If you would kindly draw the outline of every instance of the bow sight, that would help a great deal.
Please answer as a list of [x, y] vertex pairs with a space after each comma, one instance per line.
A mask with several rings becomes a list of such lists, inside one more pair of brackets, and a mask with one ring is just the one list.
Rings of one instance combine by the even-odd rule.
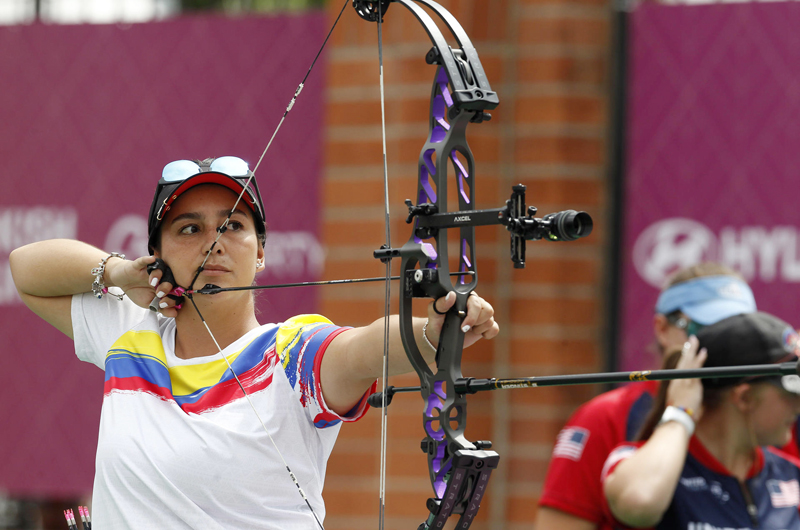
[[571, 241], [590, 235], [593, 228], [593, 221], [588, 212], [569, 210], [548, 214], [541, 218], [535, 218], [538, 208], [531, 206], [526, 208], [525, 203], [526, 185], [514, 185], [512, 195], [506, 203], [505, 208], [478, 210], [459, 211], [448, 213], [438, 213], [437, 205], [429, 203], [414, 206], [411, 200], [405, 200], [409, 213], [406, 222], [411, 223], [416, 216], [418, 220], [415, 229], [415, 235], [422, 240], [434, 237], [438, 229], [497, 224], [503, 224], [511, 234], [511, 258], [516, 268], [525, 268], [525, 240]]

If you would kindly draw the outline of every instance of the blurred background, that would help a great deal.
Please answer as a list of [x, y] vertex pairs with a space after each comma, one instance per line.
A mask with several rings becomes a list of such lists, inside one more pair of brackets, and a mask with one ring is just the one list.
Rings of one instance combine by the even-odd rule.
[[[491, 119], [466, 131], [476, 160], [476, 208], [501, 208], [516, 183], [528, 185], [527, 203], [543, 214], [568, 209], [585, 210], [595, 218], [592, 236], [572, 243], [529, 242], [525, 270], [512, 269], [507, 233], [499, 227], [480, 227], [476, 251], [480, 293], [494, 305], [502, 328], [500, 336], [464, 352], [464, 376], [510, 377], [656, 368], [659, 362], [651, 342], [652, 307], [665, 278], [677, 268], [710, 259], [730, 265], [751, 282], [759, 307], [797, 325], [800, 266], [797, 198], [800, 128], [800, 4], [795, 2], [669, 3], [592, 0], [442, 0], [471, 36], [500, 104]], [[173, 159], [239, 155], [254, 166], [343, 4], [326, 0], [0, 0], [0, 289], [0, 419], [0, 529], [64, 529], [62, 509], [90, 503], [94, 455], [102, 391], [102, 373], [76, 360], [71, 342], [43, 324], [18, 301], [8, 270], [8, 253], [21, 244], [54, 237], [73, 237], [134, 257], [145, 253], [146, 210], [162, 166]], [[270, 227], [264, 283], [381, 276], [384, 268], [371, 255], [384, 242], [382, 161], [376, 28], [348, 7], [258, 173]], [[574, 409], [606, 388], [579, 386], [486, 393], [470, 397], [467, 438], [492, 441], [501, 458], [474, 529], [530, 529], [556, 434]], [[410, 237], [403, 200], [415, 194], [418, 155], [427, 137], [430, 89], [435, 69], [423, 60], [431, 45], [422, 27], [408, 11], [395, 3], [385, 15], [384, 36], [388, 167], [393, 247]], [[379, 414], [372, 412], [356, 424], [344, 426], [328, 467], [325, 493], [328, 530], [376, 528], [378, 507]], [[414, 395], [397, 396], [389, 412], [387, 529], [415, 528], [423, 520], [430, 491], [425, 455], [420, 453], [422, 403]], [[301, 312], [318, 312], [343, 325], [365, 325], [383, 314], [382, 284], [273, 291], [258, 295], [262, 322], [279, 321]]]

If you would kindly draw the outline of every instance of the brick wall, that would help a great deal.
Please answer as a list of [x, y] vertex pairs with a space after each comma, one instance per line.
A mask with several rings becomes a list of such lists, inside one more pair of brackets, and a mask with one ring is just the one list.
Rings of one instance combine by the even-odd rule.
[[[595, 232], [589, 239], [566, 244], [529, 243], [527, 269], [514, 271], [508, 257], [508, 237], [501, 227], [482, 227], [478, 233], [479, 292], [495, 306], [502, 329], [500, 337], [465, 351], [464, 374], [475, 377], [541, 375], [595, 371], [603, 368], [604, 305], [608, 188], [605, 175], [610, 27], [610, 9], [604, 0], [465, 0], [441, 2], [457, 17], [475, 44], [489, 79], [501, 102], [491, 122], [471, 125], [467, 133], [476, 161], [477, 208], [497, 208], [508, 198], [513, 183], [528, 185], [528, 204], [538, 206], [540, 214], [571, 208], [589, 210], [596, 222]], [[328, 49], [326, 153], [323, 199], [323, 241], [327, 248], [326, 278], [382, 276], [384, 267], [370, 256], [385, 240], [383, 220], [383, 187], [376, 26], [363, 21], [348, 7]], [[474, 529], [530, 529], [553, 441], [562, 423], [575, 408], [600, 390], [594, 386], [490, 392], [470, 398], [467, 438], [492, 440], [502, 458]], [[401, 6], [394, 3], [385, 17], [384, 42], [388, 163], [393, 246], [401, 246], [409, 236], [403, 199], [414, 196], [417, 158], [427, 136], [428, 101], [435, 68], [423, 62], [431, 43], [414, 17]], [[374, 411], [357, 424], [344, 426], [328, 467], [325, 495], [328, 509], [326, 529], [373, 529], [377, 526], [380, 415]], [[386, 529], [416, 528], [426, 514], [424, 503], [431, 493], [425, 458], [418, 446], [422, 436], [420, 398], [408, 395], [397, 397], [389, 412], [389, 425]], [[327, 289], [322, 294], [322, 312], [338, 323], [365, 325], [383, 313], [383, 284]], [[331, 23], [341, 6], [338, 1], [329, 4]], [[409, 375], [393, 384], [413, 381]]]

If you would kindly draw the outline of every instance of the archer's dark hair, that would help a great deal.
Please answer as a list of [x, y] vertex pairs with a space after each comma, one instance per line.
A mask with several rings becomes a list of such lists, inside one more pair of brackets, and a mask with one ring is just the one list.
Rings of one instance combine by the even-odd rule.
[[[657, 426], [666, 408], [666, 399], [668, 386], [671, 381], [661, 381], [656, 395], [653, 404], [635, 438], [635, 441], [645, 441], [650, 437]], [[720, 406], [724, 393], [732, 387], [731, 386], [716, 388], [704, 388], [703, 393], [703, 407], [704, 411], [713, 410]], [[666, 351], [663, 364], [661, 369], [675, 369], [682, 354], [681, 347], [672, 347]]]

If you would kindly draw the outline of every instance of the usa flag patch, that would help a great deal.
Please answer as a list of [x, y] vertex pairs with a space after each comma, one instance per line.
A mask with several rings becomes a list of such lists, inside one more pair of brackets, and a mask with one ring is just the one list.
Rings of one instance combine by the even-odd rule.
[[772, 505], [777, 508], [790, 507], [795, 507], [800, 505], [800, 486], [797, 480], [794, 479], [789, 481], [769, 480], [766, 485], [769, 492]]
[[589, 430], [579, 427], [568, 427], [561, 430], [557, 438], [556, 444], [553, 451], [552, 457], [562, 457], [571, 459], [575, 461], [579, 461], [590, 434]]

